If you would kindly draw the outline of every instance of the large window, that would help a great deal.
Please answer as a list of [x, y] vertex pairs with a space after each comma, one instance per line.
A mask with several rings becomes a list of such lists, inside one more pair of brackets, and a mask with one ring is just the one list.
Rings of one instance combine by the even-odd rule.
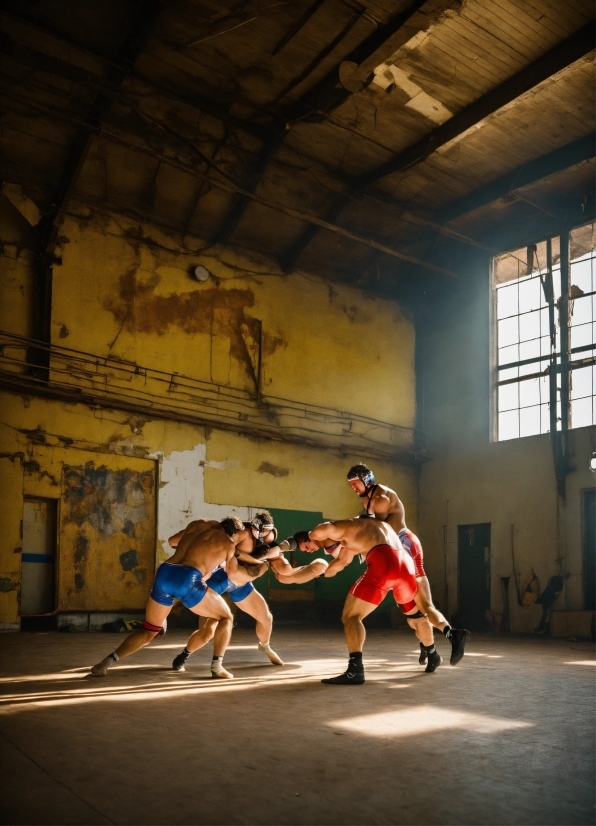
[[596, 224], [589, 224], [562, 235], [497, 257], [493, 267], [496, 316], [496, 333], [497, 439], [504, 440], [549, 432], [555, 425], [558, 430], [596, 424], [596, 267], [595, 254]]

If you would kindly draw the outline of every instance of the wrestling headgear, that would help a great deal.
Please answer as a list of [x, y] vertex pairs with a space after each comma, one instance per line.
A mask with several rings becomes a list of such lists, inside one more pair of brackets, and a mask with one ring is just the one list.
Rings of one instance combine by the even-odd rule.
[[277, 531], [270, 516], [265, 514], [259, 513], [251, 520], [250, 525], [252, 533], [255, 539], [259, 540], [263, 540], [272, 530], [277, 538]]
[[347, 477], [348, 481], [359, 480], [362, 482], [365, 488], [365, 493], [369, 491], [375, 484], [375, 479], [374, 474], [370, 468], [364, 464], [357, 464], [348, 471]]

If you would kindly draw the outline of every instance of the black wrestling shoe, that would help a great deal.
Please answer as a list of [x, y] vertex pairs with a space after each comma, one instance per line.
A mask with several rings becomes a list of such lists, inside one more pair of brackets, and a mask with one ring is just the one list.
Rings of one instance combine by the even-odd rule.
[[419, 664], [425, 664], [427, 660], [427, 654], [424, 645], [420, 642], [420, 647]]
[[442, 658], [436, 650], [428, 655], [428, 663], [425, 669], [425, 673], [433, 673], [442, 663]]
[[450, 659], [450, 664], [453, 666], [458, 664], [464, 656], [464, 648], [470, 637], [470, 632], [465, 629], [452, 629], [450, 639], [449, 637], [452, 647], [452, 651]]
[[188, 660], [188, 656], [184, 651], [177, 655], [174, 659], [172, 663], [172, 669], [175, 671], [185, 671], [185, 665], [187, 658]]
[[320, 681], [325, 684], [338, 685], [362, 685], [365, 681], [364, 671], [360, 671], [356, 672], [348, 670], [337, 677], [324, 679]]

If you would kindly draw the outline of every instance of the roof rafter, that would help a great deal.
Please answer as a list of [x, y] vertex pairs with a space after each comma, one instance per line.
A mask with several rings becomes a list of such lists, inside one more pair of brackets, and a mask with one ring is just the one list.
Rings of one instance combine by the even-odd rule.
[[595, 147], [596, 133], [593, 132], [583, 137], [512, 170], [495, 180], [446, 205], [434, 214], [434, 220], [440, 224], [445, 224], [524, 188], [595, 157], [596, 153]]
[[[352, 194], [362, 192], [383, 178], [422, 162], [442, 146], [458, 138], [484, 120], [584, 57], [594, 49], [594, 23], [586, 25], [538, 59], [458, 113], [452, 118], [385, 163], [353, 179]], [[281, 257], [283, 269], [289, 271], [294, 267], [300, 256], [316, 235], [316, 228], [311, 226], [291, 245]], [[326, 216], [330, 220], [336, 221], [348, 202], [342, 196], [331, 206]]]
[[[354, 77], [359, 75], [358, 70], [374, 57], [375, 64], [389, 56], [418, 32], [427, 29], [448, 8], [461, 5], [461, 0], [414, 0], [406, 10], [394, 16], [386, 23], [378, 27], [341, 61], [355, 63]], [[331, 111], [347, 101], [349, 97], [365, 85], [356, 85], [353, 92], [341, 85], [339, 81], [338, 64], [302, 96], [281, 109], [284, 119], [289, 123], [295, 120], [321, 121], [325, 111]], [[258, 158], [256, 167], [247, 186], [248, 191], [255, 192], [268, 167], [268, 162], [272, 159], [283, 142], [288, 131], [275, 133], [263, 148]], [[250, 201], [242, 197], [234, 205], [213, 239], [216, 244], [228, 241], [241, 220]], [[319, 59], [327, 56], [329, 49], [324, 49]], [[313, 71], [315, 65], [311, 64], [309, 72]], [[287, 95], [289, 87], [282, 93]], [[331, 222], [335, 218], [327, 216]]]

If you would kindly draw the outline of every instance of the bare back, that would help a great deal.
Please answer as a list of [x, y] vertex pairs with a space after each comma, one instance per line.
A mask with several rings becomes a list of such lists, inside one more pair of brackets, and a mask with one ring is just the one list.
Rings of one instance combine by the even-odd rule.
[[369, 514], [377, 520], [381, 520], [389, 524], [396, 533], [406, 528], [405, 515], [405, 510], [403, 504], [395, 492], [391, 489], [383, 485], [376, 485], [372, 492], [372, 496], [365, 496], [362, 498], [363, 504]]
[[398, 550], [401, 546], [399, 538], [389, 523], [378, 519], [368, 519], [353, 518], [326, 523], [322, 523], [309, 533], [313, 541], [329, 545], [335, 542], [340, 542], [344, 549], [353, 555], [359, 554], [365, 557], [371, 549], [377, 545], [386, 544]]
[[172, 564], [186, 565], [197, 569], [206, 575], [228, 561], [234, 554], [234, 544], [232, 540], [225, 532], [219, 522], [210, 520], [198, 520], [190, 523], [179, 537], [175, 553], [167, 561]]

